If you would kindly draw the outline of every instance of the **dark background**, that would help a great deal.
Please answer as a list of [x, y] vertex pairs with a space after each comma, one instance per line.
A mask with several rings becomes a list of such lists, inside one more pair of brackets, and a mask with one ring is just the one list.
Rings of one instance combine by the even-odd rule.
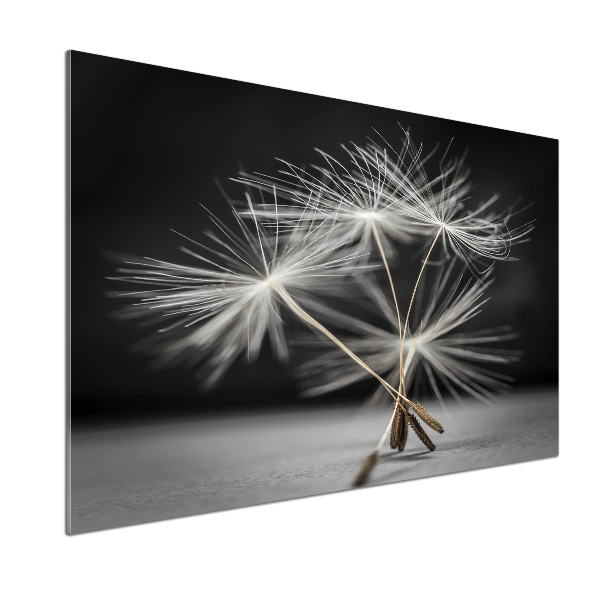
[[[266, 346], [256, 364], [237, 363], [214, 392], [200, 392], [193, 370], [182, 367], [154, 370], [145, 355], [131, 351], [131, 346], [149, 332], [132, 323], [115, 320], [110, 314], [123, 305], [105, 294], [121, 287], [105, 278], [114, 274], [114, 266], [103, 254], [108, 250], [178, 261], [185, 256], [176, 250], [182, 241], [170, 228], [197, 239], [208, 224], [199, 202], [224, 215], [228, 208], [214, 181], [218, 179], [233, 196], [240, 188], [229, 180], [242, 165], [246, 171], [274, 174], [279, 169], [275, 156], [299, 165], [317, 161], [315, 146], [340, 157], [339, 143], [363, 143], [374, 127], [398, 148], [402, 140], [401, 125], [429, 150], [438, 141], [444, 146], [454, 137], [451, 154], [461, 154], [467, 148], [475, 198], [485, 199], [497, 192], [505, 206], [520, 198], [533, 206], [522, 219], [537, 218], [531, 242], [514, 248], [520, 262], [498, 263], [490, 301], [471, 327], [511, 324], [521, 337], [506, 346], [524, 352], [521, 361], [502, 370], [515, 378], [517, 386], [553, 384], [558, 377], [558, 144], [556, 140], [293, 92], [77, 52], [71, 52], [71, 408], [73, 424], [173, 416], [192, 411], [232, 411], [321, 403], [360, 401], [374, 387], [371, 382], [323, 399], [302, 400], [290, 369], [276, 364]], [[397, 271], [396, 287], [403, 289], [411, 287], [417, 272]]]

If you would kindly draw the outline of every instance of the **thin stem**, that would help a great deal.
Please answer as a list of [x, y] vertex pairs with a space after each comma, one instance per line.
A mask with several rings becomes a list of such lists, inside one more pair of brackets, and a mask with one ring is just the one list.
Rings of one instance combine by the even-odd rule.
[[[387, 274], [393, 298], [397, 316], [398, 323], [399, 339], [401, 342], [402, 331], [401, 318], [394, 285], [389, 267], [381, 241], [376, 224], [372, 220], [372, 231]], [[399, 357], [400, 373], [400, 380], [398, 392], [401, 393], [404, 379], [403, 366], [403, 359], [402, 355], [403, 351], [402, 343], [400, 343], [400, 353]]]
[[[325, 335], [339, 347], [358, 364], [377, 379], [394, 399], [395, 407], [392, 416], [376, 449], [368, 458], [366, 465], [363, 465], [363, 470], [359, 475], [359, 480], [366, 478], [376, 462], [376, 457], [382, 446], [392, 426], [394, 417], [397, 410], [402, 410], [406, 416], [414, 421], [405, 406], [400, 401], [400, 397], [404, 400], [420, 414], [423, 409], [417, 403], [416, 405], [388, 383], [374, 371], [356, 355], [325, 327], [304, 310], [297, 303], [281, 285], [275, 284], [274, 286], [281, 298], [294, 313], [307, 323]], [[441, 426], [438, 431], [442, 431]]]
[[416, 294], [417, 288], [426, 265], [430, 255], [444, 226], [442, 225], [439, 229], [434, 239], [426, 256], [418, 276], [417, 281], [414, 287], [413, 292], [407, 313], [403, 335], [401, 340], [404, 340], [406, 333], [408, 321], [408, 317], [410, 313], [414, 300]]
[[281, 285], [275, 285], [276, 289], [282, 299], [294, 313], [306, 322], [325, 335], [339, 347], [358, 364], [372, 375], [381, 383], [394, 399], [398, 396], [398, 391], [374, 371], [336, 337], [326, 328], [303, 309], [302, 309]]
[[[403, 351], [403, 346], [409, 320], [409, 316], [420, 280], [430, 255], [444, 227], [443, 223], [438, 230], [426, 256], [415, 284], [409, 306], [405, 319], [405, 324], [400, 345], [400, 352], [401, 366], [400, 370], [401, 374], [401, 382], [404, 383]], [[402, 392], [406, 395], [406, 389], [404, 385], [402, 385]]]

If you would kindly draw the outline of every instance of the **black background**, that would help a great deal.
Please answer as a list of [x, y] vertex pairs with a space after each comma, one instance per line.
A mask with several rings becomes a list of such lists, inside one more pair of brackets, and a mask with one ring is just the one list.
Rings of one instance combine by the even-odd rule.
[[[244, 83], [77, 52], [71, 52], [71, 405], [73, 423], [175, 415], [190, 411], [236, 411], [260, 407], [322, 403], [321, 399], [301, 400], [290, 369], [276, 364], [267, 347], [253, 366], [239, 360], [214, 392], [200, 392], [193, 370], [184, 368], [152, 369], [147, 356], [131, 351], [131, 346], [147, 333], [131, 322], [117, 321], [110, 314], [123, 305], [105, 293], [120, 287], [106, 278], [114, 274], [114, 265], [105, 257], [105, 251], [117, 251], [176, 261], [184, 257], [177, 249], [181, 242], [171, 228], [197, 239], [208, 224], [199, 202], [224, 215], [228, 209], [216, 185], [215, 178], [234, 196], [238, 185], [228, 180], [243, 166], [248, 172], [276, 173], [278, 156], [298, 165], [318, 161], [315, 146], [340, 157], [339, 143], [363, 143], [374, 127], [398, 148], [402, 140], [401, 123], [428, 150], [438, 141], [444, 146], [451, 140], [454, 155], [467, 150], [475, 198], [484, 199], [497, 192], [506, 206], [523, 197], [523, 204], [534, 204], [522, 220], [537, 218], [531, 242], [514, 248], [520, 262], [498, 263], [490, 301], [472, 327], [511, 324], [521, 337], [508, 346], [523, 351], [522, 361], [504, 369], [520, 386], [556, 383], [558, 370], [558, 141], [550, 139]], [[371, 383], [328, 397], [325, 402], [359, 400], [374, 387]], [[401, 290], [412, 285], [415, 273], [398, 270], [396, 284]]]

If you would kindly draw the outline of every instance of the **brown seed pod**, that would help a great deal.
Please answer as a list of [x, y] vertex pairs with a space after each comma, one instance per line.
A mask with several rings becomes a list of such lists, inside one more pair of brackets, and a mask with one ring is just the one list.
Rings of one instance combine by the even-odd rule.
[[408, 431], [408, 427], [406, 414], [401, 410], [401, 420], [397, 446], [398, 451], [403, 451], [405, 447], [407, 439]]
[[394, 416], [390, 432], [390, 448], [394, 449], [398, 447], [398, 443], [402, 417], [400, 408], [396, 405], [394, 413]]
[[414, 403], [410, 402], [413, 409], [426, 424], [435, 431], [441, 434], [444, 432], [444, 428], [423, 406], [418, 403]]
[[436, 447], [428, 436], [415, 416], [409, 413], [407, 415], [409, 423], [415, 433], [421, 441], [429, 450], [433, 451]]
[[373, 451], [365, 460], [353, 483], [354, 487], [359, 487], [365, 483], [376, 464], [378, 459], [378, 451]]

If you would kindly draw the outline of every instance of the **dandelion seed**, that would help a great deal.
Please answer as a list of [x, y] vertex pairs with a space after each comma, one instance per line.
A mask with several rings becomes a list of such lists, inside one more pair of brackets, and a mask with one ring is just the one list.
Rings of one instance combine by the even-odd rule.
[[364, 485], [368, 479], [371, 473], [375, 467], [377, 463], [378, 457], [378, 451], [374, 451], [365, 460], [354, 481], [354, 486], [357, 487]]
[[[310, 228], [296, 229], [283, 243], [255, 218], [250, 224], [240, 217], [239, 211], [232, 210], [237, 228], [232, 230], [210, 213], [211, 219], [218, 233], [208, 232], [211, 246], [185, 238], [200, 250], [202, 255], [186, 247], [180, 249], [198, 264], [183, 265], [150, 258], [124, 258], [115, 279], [147, 288], [121, 295], [138, 300], [122, 313], [122, 317], [153, 318], [158, 316], [163, 323], [162, 333], [169, 334], [163, 342], [155, 336], [150, 341], [157, 353], [166, 361], [182, 359], [191, 355], [193, 361], [207, 360], [201, 373], [204, 385], [210, 387], [217, 383], [240, 354], [246, 352], [249, 360], [255, 359], [267, 334], [279, 360], [288, 360], [288, 351], [281, 312], [282, 294], [286, 295], [286, 304], [294, 296], [301, 299], [324, 288], [330, 288], [333, 280], [343, 278], [356, 272], [356, 251], [341, 252], [339, 243], [317, 225]], [[251, 201], [247, 198], [249, 210], [254, 211]]]
[[407, 414], [408, 423], [411, 427], [417, 436], [427, 448], [431, 451], [435, 450], [436, 447], [418, 421], [415, 416], [411, 414]]
[[[467, 180], [468, 171], [465, 166], [463, 158], [445, 161], [445, 153], [439, 164], [440, 174], [430, 181], [424, 169], [423, 149], [414, 145], [407, 131], [400, 153], [395, 153], [392, 147], [384, 141], [386, 146], [371, 143], [366, 154], [372, 170], [378, 170], [388, 181], [385, 189], [392, 189], [398, 200], [397, 206], [405, 221], [405, 233], [410, 236], [424, 236], [430, 240], [440, 235], [446, 257], [456, 255], [463, 260], [474, 274], [482, 275], [494, 260], [516, 260], [510, 254], [512, 246], [526, 241], [533, 228], [533, 222], [528, 222], [512, 229], [508, 222], [519, 212], [513, 207], [494, 213], [493, 208], [500, 196], [494, 195], [474, 210], [466, 210], [465, 203], [470, 186]], [[414, 178], [406, 174], [415, 172], [419, 175]]]
[[[464, 272], [453, 279], [452, 274], [456, 272], [456, 260], [447, 269], [440, 269], [433, 285], [428, 302], [405, 339], [403, 351], [406, 385], [410, 390], [418, 375], [424, 377], [433, 393], [444, 407], [443, 389], [462, 404], [461, 392], [488, 403], [493, 397], [493, 392], [506, 387], [506, 378], [490, 371], [482, 365], [505, 364], [517, 360], [514, 353], [490, 349], [488, 345], [504, 342], [515, 337], [506, 327], [470, 332], [455, 331], [478, 314], [488, 299], [484, 295], [487, 286], [491, 281], [489, 274], [483, 281], [472, 278], [466, 282]], [[394, 387], [401, 385], [400, 369], [396, 358], [399, 344], [397, 323], [393, 308], [379, 288], [371, 284], [368, 288], [377, 307], [382, 310], [388, 325], [384, 328], [349, 315], [339, 315], [334, 324], [347, 332], [339, 338]], [[335, 349], [325, 350], [305, 340], [304, 345], [318, 353], [317, 357], [306, 361], [299, 369], [299, 378], [306, 384], [305, 395], [316, 396], [347, 387], [365, 379], [365, 374]], [[375, 402], [383, 400], [387, 394], [379, 388], [370, 399]], [[412, 389], [409, 395], [414, 400], [416, 390]], [[335, 315], [329, 314], [327, 318], [333, 322]]]

